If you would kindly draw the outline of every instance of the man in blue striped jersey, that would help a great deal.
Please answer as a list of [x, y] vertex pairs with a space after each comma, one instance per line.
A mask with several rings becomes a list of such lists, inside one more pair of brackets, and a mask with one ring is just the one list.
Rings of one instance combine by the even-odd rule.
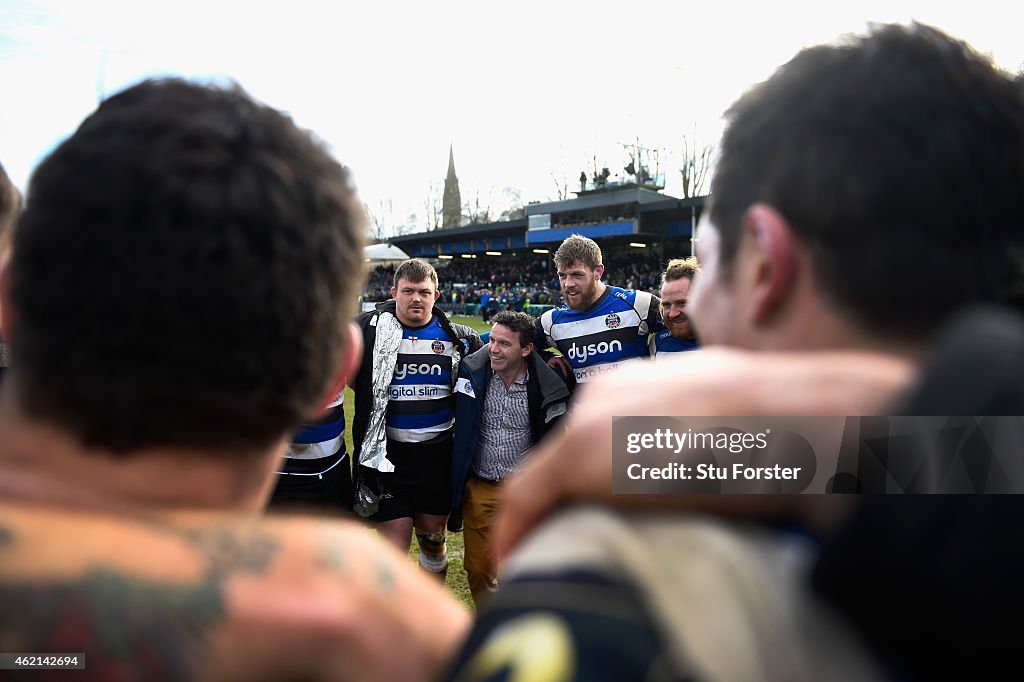
[[351, 513], [353, 500], [351, 467], [345, 443], [344, 391], [340, 390], [330, 402], [324, 412], [314, 420], [303, 423], [294, 436], [285, 454], [269, 504], [276, 509], [287, 507]]
[[701, 270], [695, 257], [684, 259], [673, 259], [668, 262], [666, 270], [662, 275], [661, 298], [661, 311], [666, 328], [651, 336], [649, 349], [651, 357], [655, 359], [662, 359], [674, 353], [698, 349], [699, 345], [694, 328], [687, 313], [689, 294], [694, 277]]
[[565, 303], [559, 307], [545, 312], [537, 320], [535, 343], [538, 348], [556, 347], [564, 358], [558, 360], [544, 353], [552, 366], [557, 366], [565, 373], [571, 369], [578, 383], [587, 382], [601, 375], [614, 372], [624, 360], [648, 356], [648, 333], [661, 330], [660, 299], [647, 292], [624, 289], [604, 284], [601, 279], [605, 269], [600, 248], [592, 239], [578, 235], [573, 235], [564, 240], [555, 254], [554, 259]]
[[400, 264], [394, 275], [393, 299], [362, 315], [359, 320], [365, 347], [361, 367], [354, 381], [355, 403], [353, 443], [358, 460], [354, 509], [356, 513], [375, 522], [380, 533], [402, 550], [408, 550], [414, 528], [420, 545], [420, 566], [443, 577], [447, 573], [446, 522], [452, 501], [451, 468], [454, 401], [452, 390], [461, 359], [482, 346], [477, 331], [464, 325], [451, 323], [443, 312], [433, 307], [439, 295], [437, 272], [424, 260], [412, 259]]

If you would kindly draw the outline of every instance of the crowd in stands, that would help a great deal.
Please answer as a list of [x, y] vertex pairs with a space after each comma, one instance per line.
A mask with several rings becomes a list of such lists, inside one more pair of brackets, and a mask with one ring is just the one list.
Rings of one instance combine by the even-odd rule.
[[[466, 305], [491, 305], [496, 309], [524, 310], [529, 305], [561, 305], [563, 301], [555, 268], [551, 262], [542, 258], [531, 260], [485, 259], [456, 259], [438, 264], [440, 306], [458, 313], [464, 311]], [[633, 253], [623, 256], [611, 256], [606, 259], [605, 281], [619, 283], [625, 288], [658, 294], [664, 264], [660, 258], [650, 254]], [[362, 296], [364, 302], [388, 301], [394, 276], [395, 264], [376, 266], [370, 270]]]

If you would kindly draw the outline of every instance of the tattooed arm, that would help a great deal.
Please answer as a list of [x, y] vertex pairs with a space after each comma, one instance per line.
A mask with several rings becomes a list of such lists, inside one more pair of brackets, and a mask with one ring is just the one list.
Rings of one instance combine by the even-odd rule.
[[169, 519], [135, 519], [0, 506], [0, 649], [9, 652], [85, 652], [87, 670], [76, 672], [76, 679], [190, 680], [195, 679], [434, 679], [440, 674], [468, 628], [470, 616], [438, 585], [418, 573], [407, 560], [357, 525], [307, 519], [235, 520], [209, 516]]
[[[230, 671], [226, 678], [249, 666], [246, 675], [265, 671], [274, 659], [257, 665], [251, 650], [260, 643], [289, 650], [290, 656], [276, 659], [296, 663], [299, 668], [278, 667], [277, 679], [294, 678], [311, 664], [322, 679], [426, 680], [438, 678], [469, 629], [469, 615], [442, 587], [414, 568], [406, 557], [377, 539], [362, 526], [301, 519], [280, 520], [269, 527], [283, 546], [263, 579], [253, 580], [243, 574], [231, 582], [226, 593], [235, 619], [217, 635], [216, 644]], [[296, 627], [285, 628], [280, 625], [295, 621]]]

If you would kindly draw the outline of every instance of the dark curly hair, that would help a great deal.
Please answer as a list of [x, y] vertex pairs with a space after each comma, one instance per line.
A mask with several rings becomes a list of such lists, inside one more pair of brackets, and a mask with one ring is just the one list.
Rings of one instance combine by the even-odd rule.
[[30, 181], [27, 204], [15, 234], [10, 296], [17, 320], [10, 342], [17, 361], [10, 374], [19, 406], [31, 417], [51, 422], [77, 436], [83, 444], [120, 452], [148, 446], [209, 447], [268, 444], [299, 423], [326, 391], [340, 359], [345, 330], [361, 280], [364, 221], [347, 172], [310, 133], [299, 129], [286, 115], [254, 101], [237, 87], [223, 88], [167, 79], [145, 81], [108, 99], [36, 169]]

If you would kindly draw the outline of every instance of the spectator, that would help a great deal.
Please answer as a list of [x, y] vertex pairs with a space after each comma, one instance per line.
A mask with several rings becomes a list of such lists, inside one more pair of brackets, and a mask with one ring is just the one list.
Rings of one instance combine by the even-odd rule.
[[501, 311], [494, 316], [490, 342], [461, 363], [456, 390], [455, 446], [453, 452], [452, 481], [455, 508], [463, 511], [465, 554], [464, 563], [472, 596], [477, 605], [489, 593], [497, 589], [497, 570], [488, 539], [494, 516], [500, 505], [500, 488], [503, 480], [523, 465], [529, 449], [548, 433], [566, 411], [569, 390], [560, 374], [548, 367], [532, 345], [533, 318], [523, 312]]

